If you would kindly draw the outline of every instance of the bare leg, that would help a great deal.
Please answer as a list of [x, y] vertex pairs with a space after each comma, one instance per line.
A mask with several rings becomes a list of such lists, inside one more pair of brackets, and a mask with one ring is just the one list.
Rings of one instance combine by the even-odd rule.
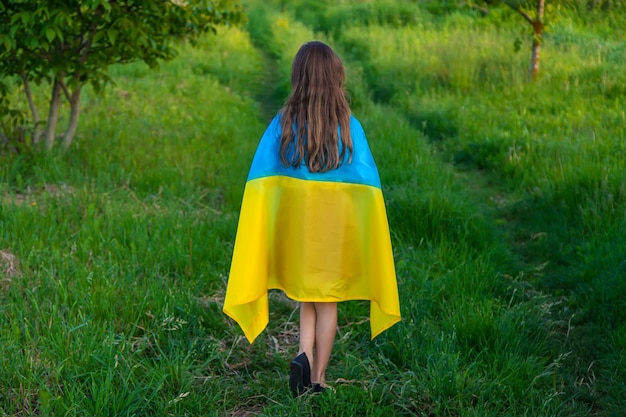
[[315, 343], [317, 314], [314, 303], [306, 302], [302, 302], [300, 305], [300, 331], [299, 350], [298, 354], [305, 353], [312, 369], [314, 365], [314, 359], [313, 352]]
[[311, 380], [313, 384], [318, 383], [323, 387], [326, 386], [325, 373], [331, 354], [333, 348], [337, 324], [337, 303], [313, 303], [316, 318], [315, 327], [315, 361], [312, 365], [311, 370]]

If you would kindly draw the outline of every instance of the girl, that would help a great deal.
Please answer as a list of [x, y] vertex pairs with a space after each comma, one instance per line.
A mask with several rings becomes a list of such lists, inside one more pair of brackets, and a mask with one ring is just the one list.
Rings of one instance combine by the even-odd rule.
[[292, 91], [285, 105], [268, 126], [257, 149], [246, 183], [223, 311], [239, 324], [251, 344], [268, 324], [268, 289], [280, 289], [289, 297], [300, 302], [300, 338], [298, 355], [291, 361], [289, 384], [294, 397], [309, 391], [318, 392], [326, 389], [326, 372], [334, 342], [337, 324], [337, 301], [370, 300], [370, 322], [372, 338], [400, 320], [398, 293], [386, 212], [378, 173], [361, 125], [351, 113], [344, 91], [345, 70], [339, 58], [330, 47], [320, 41], [303, 44], [294, 58], [291, 76]]

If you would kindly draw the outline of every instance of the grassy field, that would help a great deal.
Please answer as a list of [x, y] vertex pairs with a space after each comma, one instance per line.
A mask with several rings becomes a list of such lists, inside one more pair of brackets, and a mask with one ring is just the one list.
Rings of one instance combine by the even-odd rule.
[[[86, 91], [76, 145], [65, 154], [52, 156], [27, 153], [0, 157], [0, 416], [292, 416], [622, 416], [626, 411], [626, 102], [625, 34], [562, 16], [545, 36], [539, 81], [527, 81], [528, 48], [515, 52], [513, 46], [525, 23], [501, 9], [484, 18], [465, 13], [438, 14], [409, 2], [295, 2], [247, 1], [248, 24], [240, 28], [223, 28], [193, 48], [181, 44], [179, 58], [154, 71], [141, 64], [113, 67], [110, 72], [116, 83], [102, 97]], [[268, 121], [288, 94], [291, 59], [301, 44], [310, 39], [326, 40], [345, 60], [353, 111], [363, 124], [381, 174], [394, 247], [403, 321], [369, 342], [368, 305], [361, 302], [341, 303], [337, 341], [327, 377], [336, 392], [293, 400], [287, 386], [288, 363], [297, 351], [297, 305], [277, 292], [270, 296], [270, 325], [253, 346], [221, 311], [243, 187], [256, 145]]]

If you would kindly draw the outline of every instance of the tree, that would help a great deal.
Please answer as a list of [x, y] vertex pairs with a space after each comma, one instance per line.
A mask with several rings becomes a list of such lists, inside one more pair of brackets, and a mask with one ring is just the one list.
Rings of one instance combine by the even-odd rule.
[[[243, 15], [238, 0], [3, 0], [0, 4], [0, 119], [0, 137], [9, 143], [10, 138], [9, 125], [25, 118], [14, 115], [15, 109], [10, 108], [8, 85], [19, 85], [29, 105], [32, 122], [28, 127], [17, 125], [18, 131], [28, 132], [31, 144], [38, 145], [42, 140], [47, 150], [55, 146], [57, 125], [63, 97], [69, 104], [69, 121], [62, 138], [62, 148], [67, 149], [74, 139], [80, 113], [80, 97], [82, 88], [89, 82], [98, 93], [109, 79], [106, 72], [110, 65], [141, 60], [151, 67], [157, 66], [159, 62], [174, 59], [176, 52], [172, 45], [175, 39], [194, 41], [201, 34], [214, 29], [216, 25], [238, 23]], [[46, 118], [41, 118], [30, 85], [45, 83], [51, 87]], [[10, 80], [3, 83], [3, 78]]]
[[511, 0], [505, 0], [505, 3], [519, 13], [533, 28], [533, 37], [531, 58], [529, 70], [530, 79], [536, 80], [539, 69], [539, 62], [542, 39], [544, 27], [544, 16], [545, 0], [535, 0], [535, 15], [533, 18], [530, 13], [523, 8], [526, 2]]
[[539, 68], [540, 52], [544, 27], [545, 27], [544, 18], [545, 0], [485, 0], [486, 3], [493, 4], [503, 3], [508, 6], [522, 16], [533, 28], [533, 37], [531, 59], [529, 69], [529, 75], [531, 79], [535, 80], [538, 74]]

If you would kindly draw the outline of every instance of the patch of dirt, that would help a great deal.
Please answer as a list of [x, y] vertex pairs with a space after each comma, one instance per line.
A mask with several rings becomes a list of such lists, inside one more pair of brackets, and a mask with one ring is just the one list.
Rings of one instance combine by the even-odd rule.
[[27, 205], [34, 206], [38, 206], [37, 199], [43, 196], [56, 198], [60, 198], [66, 195], [72, 194], [74, 192], [74, 188], [65, 184], [45, 184], [39, 187], [27, 187], [24, 191], [18, 192], [8, 192], [1, 196], [0, 197], [2, 203], [8, 205], [13, 204], [17, 206], [23, 206]]
[[256, 416], [261, 414], [263, 410], [263, 407], [259, 405], [255, 405], [247, 408], [237, 408], [233, 410], [232, 411], [230, 415], [232, 417], [247, 417]]
[[21, 271], [19, 268], [19, 261], [17, 257], [7, 250], [0, 250], [0, 287], [4, 287], [10, 283], [13, 278], [21, 276]]

